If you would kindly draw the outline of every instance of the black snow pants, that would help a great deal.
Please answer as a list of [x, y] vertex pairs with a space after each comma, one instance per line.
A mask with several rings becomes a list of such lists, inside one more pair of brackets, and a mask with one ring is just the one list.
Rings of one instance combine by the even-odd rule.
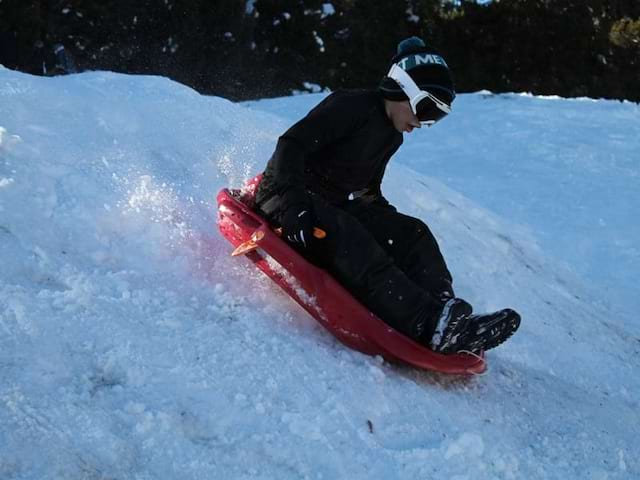
[[[395, 329], [412, 338], [421, 340], [430, 339], [435, 329], [437, 317], [441, 310], [444, 296], [453, 296], [452, 278], [440, 251], [436, 240], [425, 223], [420, 220], [400, 213], [392, 206], [382, 200], [370, 201], [359, 199], [347, 201], [339, 206], [331, 204], [319, 195], [311, 193], [313, 207], [318, 226], [328, 233], [325, 239], [315, 240], [311, 249], [298, 249], [305, 258], [324, 268], [361, 302], [380, 318]], [[256, 206], [257, 210], [273, 224], [278, 225], [281, 213], [277, 197]]]

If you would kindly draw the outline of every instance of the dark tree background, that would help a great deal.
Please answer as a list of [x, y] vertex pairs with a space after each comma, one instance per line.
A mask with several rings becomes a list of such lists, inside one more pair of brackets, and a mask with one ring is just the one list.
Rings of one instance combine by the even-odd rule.
[[509, 0], [481, 2], [466, 0], [164, 0], [0, 0], [0, 63], [9, 68], [46, 76], [77, 70], [107, 70], [168, 76], [203, 92], [237, 100], [280, 95], [310, 87], [307, 82], [330, 88], [375, 86], [385, 72], [399, 39], [418, 34], [441, 51], [454, 71], [458, 91], [529, 91], [535, 93], [640, 100], [640, 0]]

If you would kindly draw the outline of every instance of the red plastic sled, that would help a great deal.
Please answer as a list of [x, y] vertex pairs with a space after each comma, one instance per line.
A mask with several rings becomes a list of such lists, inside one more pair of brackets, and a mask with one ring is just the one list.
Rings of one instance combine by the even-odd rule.
[[257, 176], [242, 190], [221, 190], [217, 196], [218, 208], [218, 222], [221, 233], [235, 247], [253, 239], [259, 248], [252, 250], [244, 255], [284, 290], [339, 340], [349, 347], [369, 355], [380, 355], [387, 360], [403, 362], [422, 369], [451, 374], [479, 374], [485, 371], [486, 363], [483, 357], [464, 354], [448, 355], [438, 354], [403, 335], [386, 324], [356, 300], [332, 277], [325, 271], [308, 262], [276, 234], [265, 221], [251, 209], [256, 189], [261, 177]]

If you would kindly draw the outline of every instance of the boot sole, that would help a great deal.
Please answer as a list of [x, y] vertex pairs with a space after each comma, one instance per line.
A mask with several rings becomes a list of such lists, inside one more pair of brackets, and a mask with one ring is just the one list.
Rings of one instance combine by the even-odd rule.
[[465, 349], [475, 353], [492, 349], [507, 341], [518, 329], [522, 320], [518, 313], [510, 309], [505, 309], [501, 314], [480, 328], [474, 336], [475, 338], [467, 344]]

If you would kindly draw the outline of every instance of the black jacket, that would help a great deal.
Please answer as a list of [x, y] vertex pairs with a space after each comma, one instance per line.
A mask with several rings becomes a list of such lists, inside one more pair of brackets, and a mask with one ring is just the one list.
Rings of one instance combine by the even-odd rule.
[[[330, 203], [338, 205], [348, 199], [350, 194], [360, 195], [366, 193], [382, 200], [380, 187], [386, 164], [402, 143], [404, 137], [395, 128], [385, 112], [383, 98], [377, 91], [351, 90], [333, 92], [280, 137], [276, 149], [265, 170], [256, 200], [260, 204], [277, 194], [286, 197], [291, 190], [312, 191], [323, 196]], [[281, 209], [288, 206], [280, 204]]]

